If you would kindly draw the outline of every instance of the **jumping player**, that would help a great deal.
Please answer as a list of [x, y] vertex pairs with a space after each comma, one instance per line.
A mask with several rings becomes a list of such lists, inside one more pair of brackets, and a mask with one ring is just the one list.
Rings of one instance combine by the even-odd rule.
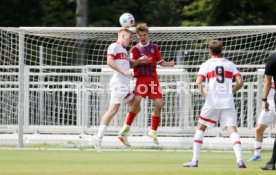
[[127, 135], [133, 122], [135, 117], [140, 110], [140, 103], [143, 97], [147, 97], [153, 100], [154, 107], [154, 111], [152, 112], [151, 121], [151, 129], [148, 133], [148, 136], [153, 139], [154, 144], [159, 144], [157, 137], [157, 133], [156, 132], [160, 122], [160, 115], [162, 107], [162, 93], [158, 79], [157, 71], [156, 70], [156, 66], [159, 65], [165, 67], [171, 67], [175, 65], [174, 61], [167, 62], [162, 59], [159, 49], [157, 45], [149, 42], [149, 29], [145, 23], [141, 23], [136, 26], [136, 35], [139, 40], [138, 44], [131, 48], [131, 57], [133, 60], [137, 60], [146, 55], [150, 60], [147, 64], [139, 65], [134, 68], [134, 77], [136, 77], [135, 97], [133, 103], [130, 107], [130, 109], [126, 117], [125, 122], [123, 127], [120, 131], [118, 135], [119, 140], [126, 146], [130, 146], [127, 139]]
[[107, 129], [108, 125], [118, 111], [121, 103], [125, 100], [129, 105], [132, 103], [134, 95], [130, 85], [130, 77], [132, 77], [132, 72], [129, 67], [135, 67], [136, 65], [145, 63], [148, 61], [146, 57], [142, 57], [134, 61], [131, 61], [125, 48], [127, 46], [129, 46], [132, 40], [132, 32], [127, 29], [121, 29], [118, 33], [118, 38], [117, 42], [113, 43], [108, 47], [107, 58], [107, 64], [114, 72], [112, 77], [110, 81], [111, 95], [110, 105], [108, 110], [103, 116], [101, 120], [101, 124], [98, 129], [97, 135], [94, 136], [94, 146], [99, 153], [101, 150], [101, 145], [102, 139]]

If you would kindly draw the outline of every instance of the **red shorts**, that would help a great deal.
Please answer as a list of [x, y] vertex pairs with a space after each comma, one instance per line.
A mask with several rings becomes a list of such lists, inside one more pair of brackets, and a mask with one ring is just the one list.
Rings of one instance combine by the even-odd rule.
[[154, 99], [158, 98], [162, 98], [162, 91], [157, 77], [138, 77], [136, 81], [135, 92], [135, 96], [150, 97], [148, 98]]

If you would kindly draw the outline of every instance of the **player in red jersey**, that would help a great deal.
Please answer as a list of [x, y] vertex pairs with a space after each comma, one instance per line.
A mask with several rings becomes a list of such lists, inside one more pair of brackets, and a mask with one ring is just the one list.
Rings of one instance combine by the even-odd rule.
[[151, 60], [146, 63], [148, 64], [139, 65], [134, 68], [134, 77], [137, 78], [135, 90], [135, 97], [133, 103], [130, 107], [130, 109], [126, 117], [125, 122], [123, 127], [120, 131], [118, 137], [121, 142], [126, 146], [130, 146], [127, 139], [127, 134], [134, 119], [140, 109], [140, 103], [143, 97], [148, 97], [153, 100], [154, 106], [154, 110], [151, 117], [151, 129], [148, 133], [148, 136], [152, 138], [155, 144], [159, 144], [157, 137], [157, 133], [156, 132], [160, 122], [160, 115], [162, 107], [162, 90], [161, 90], [156, 69], [156, 66], [159, 65], [165, 67], [171, 67], [175, 65], [174, 61], [167, 62], [163, 60], [157, 45], [149, 42], [149, 31], [147, 25], [144, 23], [139, 23], [136, 28], [136, 35], [139, 40], [138, 44], [131, 48], [131, 59], [134, 60], [140, 59], [145, 56]]

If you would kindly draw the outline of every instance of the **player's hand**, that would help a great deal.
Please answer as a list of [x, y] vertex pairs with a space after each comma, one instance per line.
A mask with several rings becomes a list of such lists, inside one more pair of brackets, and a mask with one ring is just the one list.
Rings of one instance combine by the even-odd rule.
[[169, 62], [169, 66], [172, 67], [176, 64], [175, 63], [173, 59], [172, 61]]
[[133, 73], [130, 69], [129, 71], [124, 71], [123, 74], [125, 76], [131, 78], [133, 77]]
[[204, 91], [200, 94], [204, 97], [207, 97], [207, 92]]
[[138, 60], [140, 64], [146, 64], [152, 59], [150, 58], [145, 55], [141, 57], [138, 59]]
[[269, 111], [269, 103], [267, 101], [263, 101], [262, 104], [262, 109], [266, 111]]

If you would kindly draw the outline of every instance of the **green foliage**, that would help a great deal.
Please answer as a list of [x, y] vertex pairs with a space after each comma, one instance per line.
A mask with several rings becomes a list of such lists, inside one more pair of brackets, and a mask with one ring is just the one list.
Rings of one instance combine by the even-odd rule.
[[140, 8], [136, 8], [140, 10], [135, 13], [135, 16], [137, 16], [137, 21], [145, 22], [149, 24], [149, 26], [179, 26], [181, 23], [182, 8], [180, 8], [184, 5], [185, 1], [181, 0], [169, 0], [171, 1], [163, 0], [141, 0], [137, 2]]
[[169, 0], [171, 1], [163, 0], [132, 0], [134, 1], [120, 0], [115, 1], [109, 0], [104, 0], [100, 1], [90, 1], [90, 25], [95, 26], [119, 26], [118, 20], [121, 14], [127, 12], [131, 13], [135, 16], [136, 22], [145, 22], [152, 26], [179, 26], [181, 22], [181, 8], [183, 4], [184, 0]]
[[26, 1], [20, 0], [8, 0], [4, 1], [1, 1], [0, 6], [0, 26], [8, 26], [12, 27], [25, 26], [32, 26], [39, 25], [40, 21], [38, 20], [41, 15], [42, 15], [41, 10], [39, 3], [39, 1], [35, 0], [30, 0]]
[[40, 5], [42, 9], [43, 14], [41, 17], [41, 26], [61, 26], [59, 27], [66, 26], [75, 26], [75, 1], [73, 0], [40, 0]]
[[276, 9], [271, 7], [276, 7], [276, 1], [272, 0], [265, 0], [261, 1], [257, 0], [233, 0], [229, 1], [223, 0], [197, 0], [192, 3], [183, 7], [183, 15], [188, 18], [182, 21], [182, 25], [190, 26], [195, 25], [207, 25], [211, 26], [232, 25], [271, 25], [276, 24], [276, 19], [275, 17], [276, 13]]
[[182, 26], [196, 26], [207, 25], [206, 17], [207, 17], [210, 10], [210, 3], [212, 3], [212, 1], [210, 0], [198, 0], [186, 5], [184, 5], [182, 12], [183, 16], [185, 16], [185, 18], [182, 22]]
[[119, 18], [121, 14], [126, 12], [133, 13], [132, 9], [136, 9], [137, 7], [135, 1], [119, 0], [114, 1], [110, 0], [103, 0], [99, 1], [93, 0], [89, 2], [89, 25], [92, 26], [119, 26]]
[[[276, 24], [276, 0], [233, 0], [229, 1], [225, 0], [142, 0], [88, 0], [89, 5], [88, 22], [88, 26], [119, 26], [118, 18], [122, 13], [129, 12], [133, 14], [137, 22], [145, 22], [149, 24], [149, 26], [206, 26], [229, 25], [272, 25]], [[26, 1], [22, 0], [7, 0], [0, 3], [0, 26], [65, 26], [75, 26], [76, 20], [76, 0], [30, 0]]]

